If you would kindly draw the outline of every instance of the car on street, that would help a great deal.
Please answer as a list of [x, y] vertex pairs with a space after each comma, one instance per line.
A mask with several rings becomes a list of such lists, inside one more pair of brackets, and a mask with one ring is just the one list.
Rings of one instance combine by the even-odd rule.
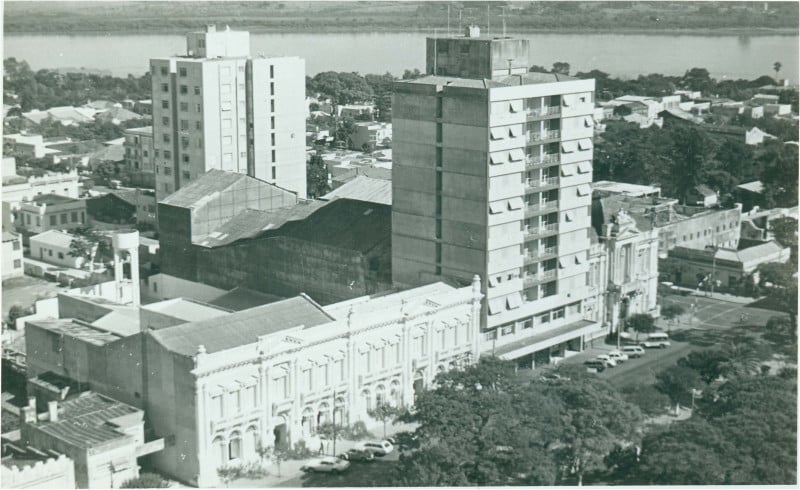
[[640, 345], [646, 348], [665, 348], [671, 346], [668, 334], [662, 332], [649, 334], [648, 336]]
[[345, 453], [338, 455], [340, 459], [352, 462], [359, 461], [363, 461], [367, 462], [374, 461], [374, 456], [373, 452], [365, 450], [354, 449], [350, 449]]
[[393, 451], [393, 445], [389, 441], [385, 440], [381, 441], [372, 441], [360, 442], [356, 444], [355, 449], [372, 452], [376, 456], [381, 457], [387, 455]]
[[602, 361], [598, 359], [589, 359], [584, 362], [584, 367], [585, 365], [588, 371], [599, 372], [597, 373], [604, 371], [606, 368], [606, 364]]
[[301, 471], [306, 472], [333, 473], [341, 473], [348, 469], [350, 465], [350, 462], [334, 457], [325, 457], [310, 461], [301, 467]]
[[613, 350], [608, 353], [608, 356], [612, 359], [618, 364], [628, 360], [629, 356], [626, 354], [618, 350]]
[[626, 346], [622, 347], [621, 352], [625, 354], [630, 358], [638, 358], [644, 356], [646, 352], [641, 346]]
[[608, 355], [604, 354], [603, 354], [596, 356], [596, 359], [602, 361], [605, 365], [605, 367], [611, 368], [616, 367], [617, 364], [615, 360]]

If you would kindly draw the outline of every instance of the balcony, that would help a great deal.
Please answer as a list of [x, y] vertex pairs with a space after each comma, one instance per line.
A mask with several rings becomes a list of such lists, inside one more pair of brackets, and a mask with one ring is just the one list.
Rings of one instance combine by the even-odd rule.
[[527, 141], [530, 143], [538, 143], [554, 141], [558, 140], [560, 137], [560, 130], [550, 130], [538, 132], [532, 131], [527, 132]]
[[540, 189], [546, 187], [554, 187], [558, 185], [559, 181], [558, 177], [548, 177], [550, 178], [536, 179], [529, 179], [527, 182], [527, 187], [535, 189]]
[[524, 256], [523, 261], [525, 265], [547, 259], [554, 258], [557, 254], [557, 247], [548, 247], [543, 249], [533, 250], [528, 250]]
[[550, 106], [548, 107], [532, 108], [527, 112], [526, 117], [528, 121], [532, 120], [543, 119], [552, 116], [556, 116], [560, 115], [561, 111], [561, 106]]
[[535, 238], [547, 235], [551, 235], [557, 233], [558, 223], [553, 223], [551, 224], [546, 224], [538, 226], [528, 226], [526, 229], [526, 238]]
[[528, 217], [547, 212], [550, 212], [558, 209], [558, 201], [556, 200], [555, 200], [542, 203], [529, 205], [525, 208], [524, 213], [525, 217]]
[[550, 281], [556, 279], [556, 269], [542, 270], [535, 274], [529, 274], [523, 277], [523, 281], [524, 287], [529, 287], [541, 283]]
[[534, 155], [527, 156], [525, 161], [526, 165], [526, 169], [536, 168], [542, 166], [556, 164], [558, 164], [560, 160], [560, 153], [554, 153], [556, 154]]

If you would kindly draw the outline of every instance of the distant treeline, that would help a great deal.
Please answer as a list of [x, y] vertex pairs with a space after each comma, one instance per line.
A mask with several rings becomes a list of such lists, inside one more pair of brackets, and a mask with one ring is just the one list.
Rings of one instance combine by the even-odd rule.
[[26, 32], [58, 33], [93, 32], [178, 32], [196, 28], [210, 22], [255, 30], [322, 32], [357, 30], [376, 31], [444, 28], [448, 23], [448, 4], [451, 27], [469, 23], [500, 27], [504, 21], [507, 28], [515, 31], [580, 30], [598, 30], [618, 32], [626, 30], [741, 30], [744, 34], [776, 29], [798, 31], [798, 2], [562, 2], [286, 2], [5, 2], [5, 33]]

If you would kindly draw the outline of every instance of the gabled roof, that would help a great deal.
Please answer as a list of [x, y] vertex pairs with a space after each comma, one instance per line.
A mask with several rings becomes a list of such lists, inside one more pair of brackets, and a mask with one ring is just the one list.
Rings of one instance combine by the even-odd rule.
[[220, 296], [209, 302], [212, 305], [234, 311], [240, 311], [287, 299], [282, 297], [242, 287], [238, 287]]
[[136, 119], [142, 119], [143, 116], [131, 111], [124, 108], [118, 107], [114, 107], [109, 109], [98, 114], [94, 119], [109, 120], [114, 119], [120, 121], [126, 121]]
[[747, 262], [757, 261], [770, 255], [778, 253], [786, 249], [773, 240], [765, 243], [743, 249], [737, 251], [737, 255], [740, 261]]
[[194, 356], [197, 352], [198, 346], [203, 345], [207, 353], [213, 353], [257, 342], [258, 337], [301, 326], [310, 327], [330, 322], [334, 319], [305, 295], [296, 297], [231, 314], [225, 317], [184, 324], [151, 332], [152, 337], [167, 350], [188, 357]]
[[331, 200], [340, 197], [356, 200], [388, 205], [392, 205], [392, 184], [390, 180], [378, 179], [361, 175], [322, 197], [320, 199]]
[[72, 241], [75, 237], [68, 233], [52, 229], [54, 230], [49, 230], [31, 237], [30, 240], [34, 240], [38, 242], [61, 248], [69, 248]]
[[242, 181], [250, 181], [283, 190], [286, 194], [291, 192], [274, 185], [240, 173], [224, 171], [216, 169], [212, 169], [201, 176], [197, 179], [160, 201], [160, 203], [178, 207], [191, 208], [196, 208], [215, 198], [220, 193], [228, 189], [234, 185]]
[[188, 298], [174, 298], [142, 306], [142, 309], [153, 311], [185, 321], [190, 322], [206, 320], [216, 318], [230, 314], [232, 310], [204, 303]]

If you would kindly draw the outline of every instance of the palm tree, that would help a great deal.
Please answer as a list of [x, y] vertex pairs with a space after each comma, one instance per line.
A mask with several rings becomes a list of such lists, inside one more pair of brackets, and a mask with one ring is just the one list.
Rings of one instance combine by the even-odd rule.
[[724, 347], [723, 351], [727, 360], [719, 364], [724, 377], [735, 377], [758, 373], [762, 360], [759, 350], [759, 346], [747, 343], [733, 341]]
[[773, 68], [776, 74], [776, 81], [778, 81], [778, 76], [779, 72], [782, 67], [782, 63], [778, 61], [777, 61], [773, 64]]

